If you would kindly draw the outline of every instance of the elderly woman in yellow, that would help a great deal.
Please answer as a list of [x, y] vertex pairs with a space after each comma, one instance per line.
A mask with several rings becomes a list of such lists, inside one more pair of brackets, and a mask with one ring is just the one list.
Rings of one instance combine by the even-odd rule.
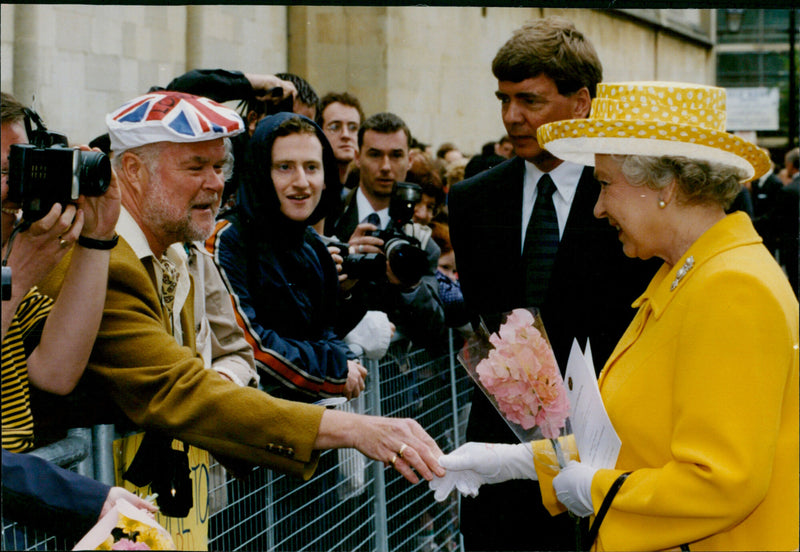
[[673, 83], [600, 84], [590, 119], [554, 122], [539, 128], [539, 142], [559, 158], [593, 165], [601, 188], [594, 212], [617, 229], [625, 255], [647, 259], [656, 255], [665, 263], [635, 304], [638, 312], [598, 378], [603, 402], [622, 443], [615, 469], [598, 469], [572, 460], [550, 483], [540, 462], [533, 465], [530, 446], [471, 443], [440, 459], [450, 482], [436, 491], [439, 498], [453, 487], [474, 495], [481, 483], [541, 476], [542, 498], [552, 513], [567, 509], [580, 516], [594, 515], [602, 520], [594, 547], [601, 550], [790, 550], [798, 548], [798, 409], [798, 303], [786, 279], [744, 213], [724, 214], [743, 182], [759, 176], [768, 168], [768, 159], [755, 146], [725, 132], [724, 89]]

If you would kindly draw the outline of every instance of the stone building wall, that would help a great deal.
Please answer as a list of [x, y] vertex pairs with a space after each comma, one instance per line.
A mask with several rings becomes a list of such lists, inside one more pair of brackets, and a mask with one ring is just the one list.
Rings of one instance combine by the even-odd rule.
[[661, 20], [630, 17], [617, 11], [539, 8], [278, 6], [235, 5], [135, 6], [2, 4], [0, 16], [1, 87], [29, 105], [35, 95], [35, 106], [51, 129], [64, 132], [75, 142], [86, 142], [104, 131], [103, 114], [155, 84], [162, 85], [188, 69], [221, 67], [252, 72], [292, 71], [306, 78], [320, 93], [347, 90], [359, 97], [367, 114], [390, 110], [404, 118], [417, 138], [434, 146], [451, 140], [467, 153], [477, 152], [485, 141], [497, 139], [504, 133], [490, 67], [492, 58], [512, 32], [528, 20], [555, 14], [569, 18], [593, 41], [604, 64], [605, 80], [678, 80], [713, 83], [712, 46], [671, 31]]

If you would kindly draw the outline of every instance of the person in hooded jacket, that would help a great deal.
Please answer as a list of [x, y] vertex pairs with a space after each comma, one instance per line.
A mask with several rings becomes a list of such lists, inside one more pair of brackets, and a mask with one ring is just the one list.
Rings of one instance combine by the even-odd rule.
[[335, 334], [333, 327], [338, 289], [337, 268], [329, 251], [311, 227], [321, 219], [339, 197], [341, 188], [333, 152], [321, 129], [309, 119], [301, 115], [285, 112], [266, 117], [258, 124], [249, 144], [247, 169], [237, 194], [237, 206], [219, 221], [205, 246], [216, 260], [235, 307], [237, 319], [254, 351], [256, 364], [269, 385], [269, 378], [279, 386], [269, 392], [283, 398], [308, 402], [322, 398], [341, 396], [354, 399], [363, 390], [366, 372], [346, 343]]

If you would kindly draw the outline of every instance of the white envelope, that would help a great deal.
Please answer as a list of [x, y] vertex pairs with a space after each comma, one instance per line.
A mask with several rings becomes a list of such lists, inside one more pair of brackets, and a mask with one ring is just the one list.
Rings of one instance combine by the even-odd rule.
[[615, 467], [621, 444], [620, 440], [609, 418], [602, 401], [591, 355], [590, 345], [587, 341], [586, 353], [582, 353], [577, 340], [573, 340], [564, 380], [570, 404], [570, 420], [581, 462], [592, 467], [600, 469], [611, 469]]

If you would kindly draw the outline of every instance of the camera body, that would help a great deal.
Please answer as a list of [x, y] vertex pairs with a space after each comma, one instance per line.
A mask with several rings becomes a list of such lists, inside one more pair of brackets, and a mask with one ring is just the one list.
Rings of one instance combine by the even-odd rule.
[[384, 277], [386, 273], [386, 257], [380, 253], [349, 253], [349, 244], [336, 242], [331, 241], [327, 244], [336, 247], [340, 250], [339, 254], [343, 259], [342, 272], [352, 279], [360, 279], [372, 281], [377, 281]]
[[422, 197], [422, 188], [416, 184], [401, 182], [396, 182], [393, 190], [389, 207], [389, 213], [390, 221], [386, 229], [374, 231], [370, 234], [384, 241], [384, 252], [392, 272], [404, 286], [409, 287], [417, 284], [428, 269], [427, 255], [420, 245], [419, 240], [405, 231], [404, 227], [412, 222], [415, 207]]
[[[28, 225], [46, 215], [55, 203], [67, 204], [76, 202], [80, 195], [99, 196], [106, 192], [111, 180], [111, 168], [109, 158], [104, 153], [81, 151], [67, 147], [67, 139], [63, 134], [47, 131], [36, 114], [30, 111], [26, 123], [30, 144], [12, 144], [9, 152], [8, 201], [19, 204], [22, 209], [24, 224]], [[37, 130], [30, 130], [30, 119], [38, 124]]]

